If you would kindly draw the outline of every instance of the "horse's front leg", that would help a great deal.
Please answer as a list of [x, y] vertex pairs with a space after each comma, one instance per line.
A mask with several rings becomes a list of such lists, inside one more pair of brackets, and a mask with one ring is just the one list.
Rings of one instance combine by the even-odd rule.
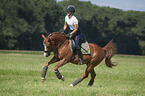
[[45, 80], [46, 73], [49, 65], [58, 61], [59, 61], [59, 58], [58, 58], [54, 56], [49, 62], [47, 62], [43, 68], [43, 70], [41, 76], [41, 82], [44, 82]]
[[62, 81], [66, 80], [63, 78], [65, 77], [61, 75], [58, 69], [59, 68], [64, 65], [68, 62], [66, 59], [64, 59], [60, 61], [58, 65], [55, 66], [54, 71], [58, 79], [61, 79]]

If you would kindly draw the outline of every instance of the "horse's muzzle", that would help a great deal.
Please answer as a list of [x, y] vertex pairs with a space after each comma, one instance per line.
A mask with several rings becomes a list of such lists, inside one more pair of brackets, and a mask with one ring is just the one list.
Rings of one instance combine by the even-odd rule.
[[44, 51], [44, 56], [46, 57], [50, 56], [50, 52], [48, 51]]

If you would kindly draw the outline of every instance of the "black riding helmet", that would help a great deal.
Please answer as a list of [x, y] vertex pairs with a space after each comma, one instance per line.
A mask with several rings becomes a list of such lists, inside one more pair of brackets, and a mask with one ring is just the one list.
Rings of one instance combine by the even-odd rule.
[[66, 10], [68, 12], [73, 12], [74, 14], [75, 11], [75, 7], [71, 5], [69, 5]]

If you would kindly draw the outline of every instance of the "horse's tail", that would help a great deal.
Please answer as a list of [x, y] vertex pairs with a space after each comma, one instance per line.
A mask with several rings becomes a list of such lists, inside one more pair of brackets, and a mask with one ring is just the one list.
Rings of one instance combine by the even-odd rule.
[[112, 66], [116, 66], [116, 64], [114, 64], [111, 62], [111, 58], [117, 53], [117, 48], [115, 44], [114, 42], [113, 44], [113, 39], [104, 47], [103, 48], [105, 52], [105, 62], [106, 66], [112, 68]]

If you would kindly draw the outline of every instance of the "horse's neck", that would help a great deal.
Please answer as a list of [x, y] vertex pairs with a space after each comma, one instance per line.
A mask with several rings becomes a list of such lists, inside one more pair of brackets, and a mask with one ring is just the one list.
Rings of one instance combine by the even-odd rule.
[[62, 53], [67, 52], [68, 52], [69, 48], [68, 50], [69, 47], [66, 47], [70, 44], [67, 42], [69, 42], [68, 38], [67, 40], [65, 36], [60, 36], [62, 37], [55, 37], [55, 41], [53, 42], [55, 42], [55, 46], [56, 50], [54, 50], [54, 55], [56, 56], [60, 56], [60, 53], [63, 57], [64, 54]]
[[54, 36], [53, 39], [56, 46], [57, 46], [63, 42], [65, 41], [63, 40], [67, 39], [63, 36]]

